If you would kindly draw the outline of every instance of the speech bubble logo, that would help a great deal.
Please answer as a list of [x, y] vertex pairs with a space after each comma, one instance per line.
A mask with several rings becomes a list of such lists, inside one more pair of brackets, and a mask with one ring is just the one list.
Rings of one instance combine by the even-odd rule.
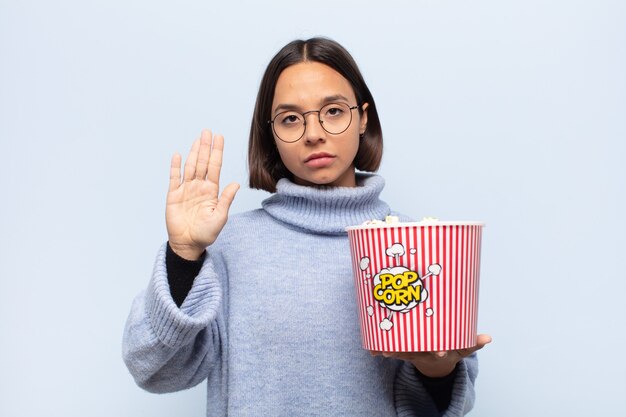
[[[442, 270], [441, 264], [434, 263], [427, 268], [427, 272], [424, 276], [419, 277], [418, 273], [402, 266], [398, 266], [389, 268], [384, 268], [378, 272], [373, 279], [373, 296], [378, 301], [381, 306], [389, 311], [389, 315], [379, 323], [379, 327], [384, 330], [389, 331], [393, 326], [392, 318], [395, 312], [406, 313], [429, 298], [429, 294], [424, 285], [423, 280], [433, 276], [438, 276]], [[435, 311], [429, 307], [423, 313], [428, 317], [432, 317]], [[370, 318], [373, 314], [373, 307], [368, 305], [367, 311]]]
[[405, 313], [427, 299], [428, 293], [417, 273], [402, 266], [387, 268], [382, 269], [373, 279], [373, 295], [380, 305], [392, 311]]

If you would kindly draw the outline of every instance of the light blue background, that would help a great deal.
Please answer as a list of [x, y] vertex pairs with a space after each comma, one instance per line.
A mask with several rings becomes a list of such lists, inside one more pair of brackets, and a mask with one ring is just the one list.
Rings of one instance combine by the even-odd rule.
[[[205, 408], [205, 385], [173, 395], [147, 394], [135, 386], [121, 359], [121, 334], [132, 299], [148, 282], [156, 250], [165, 239], [164, 204], [171, 153], [185, 152], [204, 126], [226, 135], [226, 152], [222, 180], [246, 183], [247, 137], [256, 91], [266, 64], [282, 45], [295, 38], [326, 35], [344, 44], [356, 58], [378, 103], [387, 147], [381, 171], [388, 181], [383, 197], [396, 209], [418, 218], [429, 214], [444, 219], [485, 220], [479, 329], [492, 334], [495, 342], [482, 352], [474, 416], [566, 416], [607, 415], [624, 407], [624, 293], [626, 120], [626, 7], [623, 1], [437, 1], [395, 2], [339, 1], [285, 2], [23, 1], [0, 0], [0, 209], [0, 416], [203, 416]], [[233, 212], [256, 208], [267, 193], [242, 188], [234, 204]]]

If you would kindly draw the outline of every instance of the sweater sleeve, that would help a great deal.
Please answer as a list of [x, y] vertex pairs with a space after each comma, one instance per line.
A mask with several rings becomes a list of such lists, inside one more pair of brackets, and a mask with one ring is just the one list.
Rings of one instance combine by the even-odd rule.
[[407, 362], [402, 363], [396, 377], [394, 396], [398, 417], [434, 416], [453, 417], [459, 417], [465, 415], [473, 408], [475, 398], [474, 383], [477, 375], [478, 367], [476, 352], [460, 361], [456, 369], [455, 378], [453, 382], [450, 402], [446, 410], [440, 412], [432, 397], [424, 385], [422, 379], [414, 366]]
[[447, 409], [450, 404], [454, 380], [455, 380], [458, 366], [448, 375], [443, 377], [427, 377], [417, 370], [417, 373], [425, 389], [429, 393], [436, 405], [438, 410], [443, 411]]
[[225, 345], [225, 325], [222, 310], [222, 289], [214, 263], [210, 256], [206, 256], [199, 273], [183, 303], [178, 307], [172, 297], [168, 280], [166, 265], [166, 243], [159, 250], [150, 282], [147, 288], [135, 298], [125, 326], [123, 341], [123, 358], [130, 372], [139, 386], [151, 392], [172, 392], [195, 386], [207, 377], [210, 372], [220, 372], [222, 350]]

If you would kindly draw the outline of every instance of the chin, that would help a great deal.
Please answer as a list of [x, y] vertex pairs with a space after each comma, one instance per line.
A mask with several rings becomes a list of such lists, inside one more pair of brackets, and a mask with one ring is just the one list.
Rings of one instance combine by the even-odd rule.
[[[337, 176], [318, 176], [320, 177], [306, 178], [307, 179], [300, 178], [301, 183], [302, 185], [321, 186], [352, 186], [349, 178], [344, 178]], [[355, 184], [355, 179], [353, 179], [353, 183]]]
[[350, 168], [338, 170], [330, 168], [332, 169], [307, 170], [303, 170], [302, 175], [294, 174], [292, 172], [292, 181], [297, 184], [301, 185], [318, 186], [344, 186], [348, 187], [356, 185], [356, 176], [354, 168], [350, 169]]

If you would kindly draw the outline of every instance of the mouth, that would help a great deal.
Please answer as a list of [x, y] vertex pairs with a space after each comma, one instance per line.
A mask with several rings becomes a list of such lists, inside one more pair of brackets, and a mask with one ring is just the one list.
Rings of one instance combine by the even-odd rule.
[[306, 158], [304, 162], [307, 163], [313, 160], [323, 158], [334, 158], [334, 156], [330, 154], [323, 152], [319, 153], [315, 153], [310, 155]]
[[332, 155], [324, 152], [320, 153], [315, 153], [310, 155], [304, 160], [304, 164], [310, 167], [315, 168], [322, 168], [332, 164], [335, 158], [336, 157]]

